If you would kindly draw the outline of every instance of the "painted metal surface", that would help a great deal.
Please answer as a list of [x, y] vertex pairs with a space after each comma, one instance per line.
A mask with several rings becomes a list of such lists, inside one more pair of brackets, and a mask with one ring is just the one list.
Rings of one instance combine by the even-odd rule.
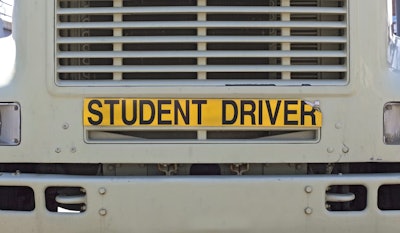
[[[385, 232], [398, 232], [398, 221], [400, 211], [382, 211], [377, 208], [377, 190], [383, 184], [399, 183], [400, 174], [362, 175], [302, 176], [238, 177], [137, 177], [96, 177], [16, 174], [4, 173], [0, 178], [0, 185], [18, 185], [32, 187], [35, 193], [35, 208], [32, 212], [0, 211], [0, 220], [3, 232], [153, 232], [264, 232], [268, 231], [281, 232]], [[82, 186], [86, 189], [87, 209], [82, 213], [58, 213], [50, 212], [45, 208], [44, 189], [55, 186]], [[367, 189], [367, 208], [361, 211], [333, 212], [325, 210], [325, 192], [329, 185], [364, 185]]]
[[[51, 19], [55, 8], [54, 3], [36, 0], [17, 4], [14, 16], [19, 19], [15, 23], [16, 30], [13, 36], [17, 48], [16, 61], [8, 59], [12, 65], [10, 69], [15, 70], [8, 85], [1, 88], [0, 97], [3, 101], [20, 102], [22, 111], [21, 142], [19, 147], [11, 149], [4, 147], [0, 148], [3, 162], [70, 162], [137, 163], [226, 163], [247, 162], [251, 163], [320, 162], [365, 162], [400, 161], [400, 155], [396, 146], [388, 146], [383, 143], [383, 107], [386, 102], [394, 101], [400, 98], [397, 88], [400, 84], [397, 73], [390, 69], [387, 62], [388, 34], [386, 5], [371, 0], [367, 3], [355, 0], [349, 2], [349, 38], [351, 38], [349, 49], [349, 81], [347, 85], [335, 85], [336, 81], [323, 80], [331, 85], [290, 86], [291, 80], [284, 80], [288, 85], [267, 86], [263, 85], [248, 86], [228, 85], [222, 81], [204, 82], [200, 85], [193, 85], [189, 82], [172, 81], [165, 85], [158, 84], [146, 85], [140, 81], [128, 87], [122, 85], [110, 87], [107, 82], [95, 87], [90, 85], [90, 80], [78, 83], [73, 82], [61, 87], [55, 83], [55, 55], [54, 46], [55, 38], [54, 23]], [[100, 97], [159, 98], [273, 98], [319, 100], [321, 112], [325, 115], [319, 143], [313, 144], [284, 143], [280, 144], [254, 144], [250, 141], [236, 142], [232, 143], [227, 139], [214, 144], [200, 143], [179, 144], [179, 141], [159, 144], [152, 141], [140, 144], [102, 145], [89, 145], [84, 142], [84, 129], [82, 119], [83, 98], [102, 98]], [[64, 123], [70, 124], [68, 129], [63, 128]], [[75, 152], [71, 154], [71, 148], [75, 148]], [[38, 131], [43, 136], [37, 137]]]
[[[54, 43], [74, 43], [72, 38], [57, 39], [56, 26], [54, 21], [55, 1], [31, 0], [16, 2], [13, 35], [6, 40], [0, 39], [0, 47], [9, 49], [15, 56], [0, 55], [0, 89], [0, 102], [20, 103], [21, 111], [21, 143], [14, 147], [0, 146], [0, 163], [172, 163], [277, 163], [400, 162], [399, 146], [387, 145], [383, 142], [383, 107], [387, 102], [400, 101], [399, 47], [397, 38], [389, 42], [389, 35], [386, 4], [375, 0], [350, 0], [348, 7], [348, 38], [325, 38], [327, 42], [344, 43], [348, 39], [347, 67], [339, 67], [339, 71], [347, 68], [348, 80], [326, 80], [302, 86], [296, 81], [285, 80], [276, 85], [230, 85], [222, 81], [193, 83], [188, 81], [156, 82], [129, 82], [117, 85], [104, 82], [94, 85], [89, 80], [61, 85], [56, 80], [57, 54]], [[212, 177], [205, 178], [193, 177], [160, 178], [52, 176], [2, 174], [0, 178], [0, 185], [22, 185], [32, 187], [35, 192], [36, 209], [32, 212], [0, 211], [0, 222], [4, 232], [117, 232], [262, 232], [268, 231], [319, 232], [384, 232], [399, 232], [399, 211], [382, 211], [377, 208], [377, 189], [384, 184], [399, 184], [399, 174], [340, 176], [321, 176]], [[319, 100], [319, 106], [324, 118], [318, 142], [312, 144], [284, 141], [273, 143], [221, 140], [217, 143], [182, 143], [178, 140], [165, 143], [154, 141], [131, 144], [86, 144], [82, 119], [84, 98], [121, 98], [177, 98], [296, 99]], [[87, 191], [88, 210], [81, 214], [52, 213], [46, 210], [44, 192], [47, 187], [60, 185], [83, 186]], [[368, 190], [367, 208], [363, 211], [340, 213], [331, 213], [325, 209], [326, 187], [336, 185], [364, 185]], [[291, 42], [291, 38], [272, 37], [267, 39]], [[98, 44], [105, 38], [87, 38]], [[189, 37], [184, 39], [198, 42], [198, 37]], [[157, 40], [164, 39], [173, 41], [177, 38], [151, 38]], [[227, 40], [221, 36], [209, 40]], [[296, 24], [282, 23], [283, 27]], [[347, 27], [340, 23], [332, 26]], [[261, 42], [264, 38], [251, 38]], [[199, 67], [198, 72], [208, 71]], [[310, 38], [296, 38], [301, 41]], [[388, 63], [388, 50], [391, 58]], [[221, 70], [227, 67], [216, 67]]]

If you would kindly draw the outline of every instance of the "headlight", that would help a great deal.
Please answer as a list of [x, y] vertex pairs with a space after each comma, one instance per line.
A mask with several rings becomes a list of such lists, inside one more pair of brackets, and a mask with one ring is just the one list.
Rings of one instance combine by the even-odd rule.
[[16, 145], [20, 144], [20, 118], [21, 120], [20, 112], [20, 108], [19, 104], [15, 103], [0, 103], [0, 146]]
[[391, 102], [384, 105], [384, 126], [383, 130], [384, 140], [385, 144], [392, 145], [400, 145], [400, 102]]

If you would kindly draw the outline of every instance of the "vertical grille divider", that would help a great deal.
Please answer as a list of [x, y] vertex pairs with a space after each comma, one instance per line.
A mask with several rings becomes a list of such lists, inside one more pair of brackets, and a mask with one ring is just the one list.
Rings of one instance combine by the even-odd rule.
[[[203, 130], [198, 130], [197, 133], [197, 137], [199, 140], [203, 140], [207, 139], [207, 131]], [[200, 21], [207, 21], [207, 13], [199, 11], [197, 14], [197, 20]], [[205, 42], [198, 42], [197, 45], [197, 50], [200, 51], [206, 51], [207, 49], [207, 43]], [[201, 37], [202, 36], [206, 36], [207, 34], [207, 28], [197, 28], [197, 36]], [[201, 66], [203, 65], [207, 65], [207, 58], [205, 57], [197, 57], [197, 64]], [[206, 80], [207, 78], [207, 72], [198, 72], [197, 75], [197, 79], [200, 80]], [[197, 0], [197, 4], [199, 7], [208, 5], [207, 4], [207, 0]]]
[[[289, 13], [281, 13], [281, 21], [290, 21], [291, 14]], [[291, 32], [290, 33], [291, 29], [289, 28], [282, 28], [281, 31], [281, 36], [290, 36]], [[281, 77], [283, 78], [281, 79], [287, 80], [291, 79], [291, 72], [285, 71], [283, 71]], [[281, 43], [281, 50], [285, 51], [289, 51], [291, 46], [290, 43], [284, 42], [286, 43]], [[282, 57], [282, 62], [281, 60], [282, 65], [290, 65], [291, 63], [291, 58], [289, 57]], [[290, 0], [281, 0], [281, 7], [289, 7], [290, 5]]]
[[[122, 66], [123, 64], [123, 59], [120, 57], [114, 57], [113, 60], [113, 65], [116, 66]], [[122, 22], [123, 20], [123, 15], [120, 13], [117, 13], [113, 14], [113, 21], [116, 22]], [[113, 51], [115, 52], [122, 51], [123, 49], [122, 43], [113, 43]], [[113, 28], [113, 36], [116, 37], [122, 37], [122, 28]], [[113, 72], [113, 80], [122, 80], [122, 72]], [[123, 5], [123, 0], [114, 0], [113, 3], [113, 7], [122, 7]]]

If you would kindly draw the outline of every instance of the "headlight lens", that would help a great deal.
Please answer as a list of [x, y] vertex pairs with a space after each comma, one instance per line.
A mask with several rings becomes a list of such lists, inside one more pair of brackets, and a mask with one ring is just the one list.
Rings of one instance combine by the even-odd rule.
[[20, 144], [21, 133], [20, 124], [21, 120], [20, 108], [19, 104], [15, 103], [0, 103], [0, 146], [14, 146]]
[[391, 102], [384, 105], [384, 127], [383, 131], [384, 140], [385, 144], [392, 145], [400, 145], [400, 102]]

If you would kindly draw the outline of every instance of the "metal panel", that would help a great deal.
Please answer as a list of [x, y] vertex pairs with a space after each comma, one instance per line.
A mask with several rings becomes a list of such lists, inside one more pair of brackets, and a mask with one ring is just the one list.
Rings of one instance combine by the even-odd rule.
[[[380, 174], [345, 176], [336, 175], [328, 176], [281, 176], [259, 177], [160, 177], [147, 178], [141, 177], [94, 177], [16, 174], [3, 174], [0, 179], [0, 185], [32, 187], [35, 193], [36, 209], [30, 212], [0, 211], [0, 222], [4, 232], [147, 232], [268, 232], [297, 232], [301, 233], [324, 232], [361, 232], [372, 233], [385, 231], [385, 233], [398, 232], [400, 228], [398, 221], [400, 211], [380, 211], [377, 206], [377, 191], [382, 184], [398, 184], [400, 178], [399, 174]], [[331, 185], [364, 185], [367, 189], [367, 208], [362, 211], [331, 212], [326, 210], [325, 205], [326, 188]], [[82, 187], [86, 190], [87, 202], [87, 210], [83, 213], [53, 213], [46, 210], [44, 192], [48, 186]]]

